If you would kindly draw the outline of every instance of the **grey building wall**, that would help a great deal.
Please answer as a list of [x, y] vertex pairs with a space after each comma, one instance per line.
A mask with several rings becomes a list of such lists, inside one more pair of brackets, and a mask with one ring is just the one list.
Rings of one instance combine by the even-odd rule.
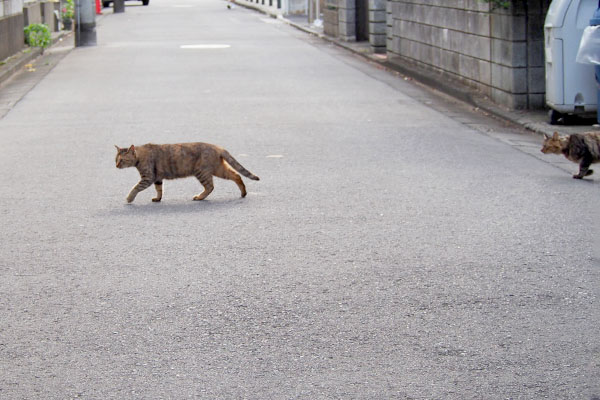
[[543, 40], [543, 24], [550, 0], [517, 1], [508, 9], [490, 9], [489, 4], [478, 0], [387, 0], [387, 52], [390, 63], [409, 64], [440, 74], [440, 79], [453, 79], [477, 89], [497, 103], [515, 109], [543, 107], [545, 90]]
[[58, 32], [60, 29], [58, 19], [55, 12], [60, 10], [60, 2], [46, 1], [41, 3], [41, 9], [42, 13], [43, 23], [47, 24], [51, 32]]
[[338, 34], [341, 39], [347, 41], [356, 41], [356, 0], [337, 0], [338, 14]]
[[23, 30], [24, 26], [23, 9], [23, 0], [0, 0], [0, 61], [1, 61], [13, 55], [19, 51], [24, 47], [24, 34]]
[[[356, 3], [362, 0], [325, 0], [325, 7], [323, 11], [324, 21], [324, 33], [330, 36], [336, 37], [346, 41], [356, 41], [359, 35], [358, 28], [367, 32], [367, 39], [375, 53], [386, 53], [386, 48], [387, 12], [386, 13], [387, 0], [366, 0], [367, 14], [366, 22], [358, 19], [356, 14], [360, 14], [357, 9], [360, 5]], [[363, 22], [367, 26], [362, 26]]]
[[339, 37], [339, 20], [337, 4], [337, 0], [325, 0], [325, 6], [323, 10], [323, 26], [325, 34], [334, 37]]
[[32, 24], [39, 24], [43, 22], [41, 4], [38, 2], [31, 2], [24, 4], [23, 11], [24, 16], [25, 26]]
[[368, 29], [369, 33], [369, 41], [374, 52], [377, 53], [385, 53], [386, 51], [387, 23], [386, 0], [369, 0], [369, 25]]

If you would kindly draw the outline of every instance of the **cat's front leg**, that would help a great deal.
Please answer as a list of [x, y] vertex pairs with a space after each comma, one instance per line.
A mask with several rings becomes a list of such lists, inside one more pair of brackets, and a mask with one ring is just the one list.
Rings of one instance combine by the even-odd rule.
[[136, 196], [138, 192], [133, 188], [128, 195], [126, 201], [127, 199], [127, 203], [132, 203]]
[[127, 197], [127, 202], [129, 203], [133, 202], [138, 193], [144, 190], [150, 186], [152, 182], [151, 181], [146, 179], [143, 179], [134, 186]]
[[583, 177], [591, 175], [594, 171], [589, 169], [591, 162], [587, 157], [582, 160], [582, 162], [581, 160], [579, 173], [575, 175], [573, 175], [573, 178], [578, 179], [582, 179]]

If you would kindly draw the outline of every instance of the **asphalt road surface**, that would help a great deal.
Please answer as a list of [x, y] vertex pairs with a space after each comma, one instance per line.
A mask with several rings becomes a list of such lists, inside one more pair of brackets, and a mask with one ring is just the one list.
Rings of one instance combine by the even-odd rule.
[[[0, 397], [4, 399], [186, 399], [598, 399], [600, 395], [600, 265], [599, 256], [600, 174], [580, 182], [570, 178], [577, 166], [539, 152], [541, 139], [490, 119], [272, 18], [239, 7], [229, 10], [223, 0], [153, 0], [148, 8], [132, 3], [123, 14], [106, 14], [97, 21], [98, 46], [64, 51], [60, 61], [8, 108], [0, 123], [0, 169], [2, 173], [0, 265]], [[246, 182], [249, 194], [242, 200], [234, 182], [220, 180], [206, 201], [191, 201], [202, 189], [194, 178], [165, 182], [162, 203], [152, 203], [153, 187], [139, 194], [132, 205], [125, 204], [128, 191], [140, 179], [135, 169], [116, 170], [114, 145], [203, 141], [222, 145], [262, 180]]]

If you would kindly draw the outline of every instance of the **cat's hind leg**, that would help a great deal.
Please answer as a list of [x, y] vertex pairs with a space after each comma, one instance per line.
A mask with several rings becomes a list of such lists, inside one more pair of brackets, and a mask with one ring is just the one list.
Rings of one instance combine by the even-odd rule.
[[162, 198], [163, 190], [163, 185], [162, 181], [158, 181], [154, 183], [157, 194], [157, 196], [151, 200], [154, 202], [160, 202]]
[[247, 194], [245, 185], [240, 175], [234, 171], [231, 167], [223, 163], [219, 169], [214, 173], [217, 177], [234, 181], [237, 185], [241, 192], [241, 197], [245, 197]]
[[203, 173], [196, 175], [196, 177], [200, 182], [204, 188], [204, 191], [200, 194], [194, 197], [193, 200], [203, 200], [213, 191], [214, 187], [212, 174], [208, 173]]

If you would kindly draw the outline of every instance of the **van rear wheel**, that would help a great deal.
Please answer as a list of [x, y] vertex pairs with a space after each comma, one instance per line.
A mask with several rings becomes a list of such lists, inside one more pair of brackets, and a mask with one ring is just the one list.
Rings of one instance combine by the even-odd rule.
[[550, 121], [549, 121], [551, 125], [564, 124], [564, 121], [565, 115], [555, 110], [550, 110], [549, 113], [549, 117]]

